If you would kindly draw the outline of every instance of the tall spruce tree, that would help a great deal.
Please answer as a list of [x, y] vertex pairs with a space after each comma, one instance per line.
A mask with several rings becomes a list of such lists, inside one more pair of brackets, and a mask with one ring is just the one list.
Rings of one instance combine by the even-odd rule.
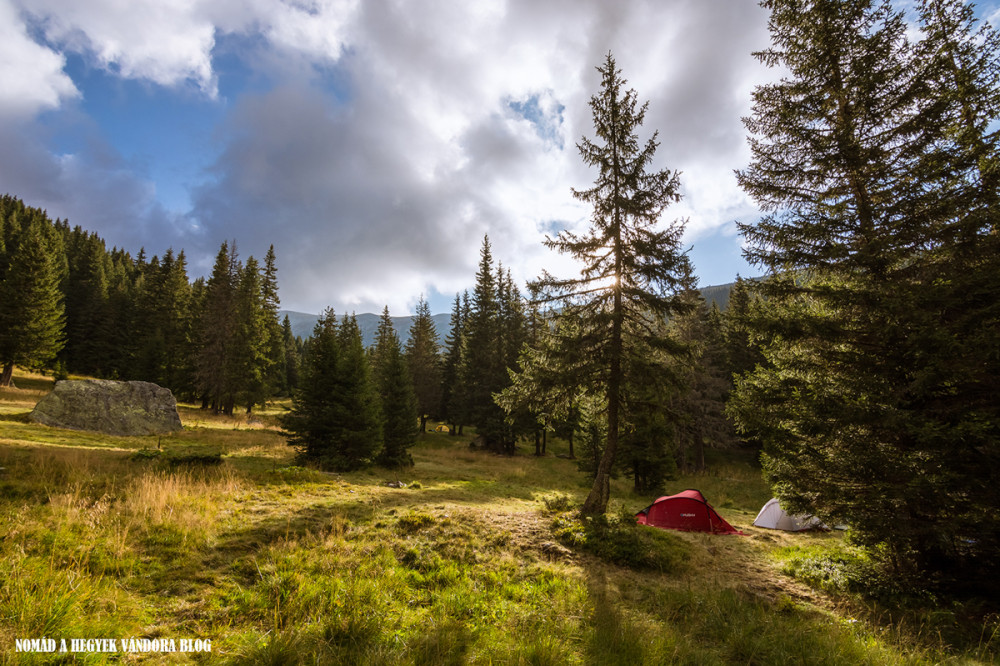
[[202, 396], [204, 408], [210, 407], [216, 412], [232, 413], [236, 398], [232, 374], [231, 348], [236, 331], [233, 313], [239, 279], [240, 267], [235, 247], [230, 247], [227, 242], [223, 242], [217, 254], [212, 273], [206, 284], [199, 314], [198, 330], [199, 340], [195, 358], [197, 385]]
[[418, 433], [418, 423], [417, 404], [410, 375], [388, 309], [386, 305], [380, 321], [370, 357], [374, 382], [381, 400], [381, 418], [383, 445], [377, 459], [380, 465], [391, 468], [413, 465], [408, 449], [415, 443]]
[[254, 257], [250, 256], [240, 270], [231, 310], [233, 333], [227, 355], [226, 371], [231, 388], [249, 415], [255, 405], [263, 403], [272, 394], [273, 342], [270, 336], [277, 333], [273, 325], [276, 315], [267, 304], [263, 277], [260, 266]]
[[265, 314], [264, 325], [268, 348], [267, 354], [268, 358], [266, 378], [264, 392], [269, 396], [281, 393], [288, 394], [285, 357], [286, 345], [279, 313], [280, 302], [278, 290], [276, 256], [273, 243], [266, 252], [261, 279], [261, 291], [263, 307]]
[[342, 382], [338, 374], [340, 365], [340, 345], [336, 318], [332, 309], [327, 309], [317, 321], [302, 366], [302, 380], [300, 388], [294, 394], [291, 412], [282, 417], [281, 422], [290, 446], [295, 447], [302, 458], [326, 467], [336, 467], [341, 457], [338, 452], [338, 438], [343, 410], [341, 395]]
[[378, 395], [373, 383], [356, 318], [344, 316], [339, 325], [332, 310], [327, 309], [318, 321], [304, 353], [301, 385], [294, 395], [292, 411], [281, 419], [289, 445], [296, 448], [304, 459], [326, 469], [337, 471], [357, 470], [373, 463], [381, 449], [382, 437]]
[[[8, 251], [0, 278], [0, 375], [0, 386], [10, 386], [15, 364], [31, 368], [42, 368], [53, 360], [64, 345], [64, 315], [63, 296], [59, 288], [60, 279], [59, 262], [64, 257], [61, 239], [51, 232], [51, 225], [43, 212], [21, 207], [22, 220], [10, 219], [5, 220], [5, 247]], [[16, 233], [6, 233], [17, 225]]]
[[295, 337], [291, 327], [289, 316], [286, 314], [282, 322], [282, 338], [284, 346], [284, 372], [281, 385], [284, 392], [289, 395], [293, 395], [294, 391], [298, 386], [300, 377], [301, 341]]
[[[442, 364], [441, 403], [441, 415], [451, 426], [451, 434], [457, 434], [465, 420], [463, 412], [461, 379], [460, 370], [462, 363], [462, 356], [464, 329], [467, 317], [463, 308], [462, 298], [457, 292], [450, 318], [450, 329], [445, 339], [445, 349]], [[465, 292], [465, 301], [467, 304], [468, 298]]]
[[84, 232], [81, 227], [76, 227], [71, 231], [67, 230], [65, 240], [68, 268], [67, 278], [61, 288], [64, 295], [66, 323], [66, 345], [62, 354], [69, 370], [90, 375], [103, 376], [110, 369], [111, 361], [107, 272], [110, 267], [110, 259], [105, 249], [104, 242], [95, 234]]
[[685, 470], [691, 467], [700, 472], [705, 469], [705, 447], [723, 448], [734, 444], [734, 435], [731, 424], [724, 414], [724, 407], [730, 389], [730, 385], [718, 311], [709, 310], [697, 287], [697, 282], [693, 275], [688, 275], [682, 296], [690, 305], [689, 311], [672, 319], [667, 327], [670, 334], [687, 348], [687, 354], [674, 360], [673, 364], [680, 389], [669, 396], [669, 407], [661, 411], [673, 414], [673, 440], [676, 446], [678, 466]]
[[581, 278], [561, 279], [545, 273], [535, 286], [549, 300], [561, 301], [563, 309], [581, 322], [580, 335], [570, 343], [572, 351], [567, 350], [567, 361], [579, 364], [573, 372], [602, 387], [606, 410], [606, 441], [592, 488], [582, 508], [585, 514], [604, 514], [610, 495], [610, 480], [618, 449], [628, 384], [628, 359], [649, 350], [676, 352], [675, 344], [659, 334], [654, 322], [684, 307], [676, 296], [681, 271], [688, 260], [679, 247], [684, 224], [677, 222], [657, 230], [663, 209], [680, 198], [678, 173], [667, 170], [649, 170], [658, 144], [655, 134], [642, 146], [636, 133], [643, 122], [648, 104], [638, 105], [635, 90], [625, 90], [626, 83], [610, 52], [598, 70], [602, 76], [601, 91], [590, 99], [597, 142], [585, 138], [577, 145], [585, 164], [599, 168], [593, 188], [573, 191], [575, 197], [593, 206], [590, 230], [582, 237], [565, 231], [545, 242], [548, 247], [573, 256], [583, 264]]
[[463, 411], [468, 423], [476, 427], [477, 433], [487, 448], [502, 451], [512, 451], [513, 443], [508, 436], [503, 410], [493, 401], [493, 394], [503, 389], [508, 383], [502, 347], [499, 291], [488, 237], [484, 237], [468, 319], [463, 328], [463, 344], [459, 378]]
[[438, 337], [428, 303], [422, 296], [418, 303], [405, 347], [405, 357], [414, 388], [420, 419], [420, 431], [425, 432], [427, 417], [439, 414], [442, 397], [442, 383], [441, 360]]
[[748, 125], [754, 162], [738, 175], [741, 184], [769, 213], [757, 225], [740, 225], [748, 241], [747, 257], [770, 270], [770, 279], [760, 287], [767, 298], [751, 323], [766, 362], [739, 382], [731, 408], [744, 432], [765, 442], [765, 473], [788, 510], [812, 512], [851, 524], [857, 541], [887, 555], [898, 572], [909, 572], [922, 584], [996, 577], [994, 551], [1000, 544], [1000, 520], [983, 508], [999, 506], [1000, 406], [986, 397], [1000, 379], [999, 294], [997, 226], [996, 137], [986, 130], [997, 117], [997, 39], [990, 34], [970, 58], [971, 16], [959, 2], [922, 2], [923, 35], [916, 45], [908, 39], [905, 19], [886, 2], [766, 0], [773, 46], [757, 57], [787, 73], [780, 82], [758, 87]]
[[339, 382], [336, 396], [339, 403], [339, 414], [336, 451], [331, 463], [335, 469], [346, 471], [363, 467], [375, 462], [382, 448], [383, 439], [380, 400], [363, 345], [359, 326], [355, 317], [345, 315], [340, 324], [338, 335], [340, 354], [337, 370]]

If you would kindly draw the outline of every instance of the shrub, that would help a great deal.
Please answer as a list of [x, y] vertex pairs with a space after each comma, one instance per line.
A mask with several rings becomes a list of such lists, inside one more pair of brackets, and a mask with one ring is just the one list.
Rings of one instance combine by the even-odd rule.
[[651, 569], [673, 574], [681, 569], [686, 558], [688, 546], [678, 537], [663, 530], [645, 528], [636, 524], [633, 516], [629, 513], [611, 517], [603, 516], [582, 518], [569, 513], [563, 513], [557, 516], [553, 524], [554, 533], [565, 545], [586, 551], [610, 563], [634, 569]]

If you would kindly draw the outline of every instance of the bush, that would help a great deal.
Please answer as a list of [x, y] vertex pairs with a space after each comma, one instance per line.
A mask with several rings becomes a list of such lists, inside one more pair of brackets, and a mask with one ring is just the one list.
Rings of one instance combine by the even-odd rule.
[[617, 516], [580, 517], [569, 513], [563, 513], [557, 516], [553, 524], [553, 530], [558, 539], [568, 546], [586, 551], [610, 563], [634, 569], [651, 569], [666, 573], [673, 573], [681, 570], [688, 554], [688, 545], [676, 536], [665, 531], [637, 525], [631, 513], [624, 512]]

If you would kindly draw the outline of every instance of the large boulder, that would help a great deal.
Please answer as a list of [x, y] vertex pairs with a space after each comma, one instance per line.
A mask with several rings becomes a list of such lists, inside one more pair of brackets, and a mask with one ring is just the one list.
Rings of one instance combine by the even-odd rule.
[[54, 427], [92, 431], [121, 436], [137, 436], [169, 433], [182, 429], [175, 399], [170, 390], [149, 382], [98, 380], [57, 381], [54, 390], [40, 400], [31, 414], [32, 421]]

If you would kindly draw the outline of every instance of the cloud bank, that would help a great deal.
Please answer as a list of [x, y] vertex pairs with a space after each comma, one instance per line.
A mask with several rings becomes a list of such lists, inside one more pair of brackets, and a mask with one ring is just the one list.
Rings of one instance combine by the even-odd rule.
[[[752, 87], [768, 75], [749, 54], [767, 45], [766, 14], [754, 3], [658, 2], [496, 0], [471, 3], [305, 0], [217, 0], [153, 1], [0, 0], [0, 151], [0, 177], [10, 191], [134, 251], [144, 244], [150, 253], [184, 246], [196, 272], [206, 271], [220, 241], [235, 238], [243, 254], [261, 255], [275, 243], [284, 306], [314, 312], [330, 304], [339, 310], [408, 312], [421, 293], [450, 295], [471, 285], [483, 234], [489, 234], [496, 255], [521, 283], [543, 269], [571, 271], [571, 264], [542, 247], [543, 234], [559, 228], [585, 228], [590, 212], [571, 197], [570, 187], [586, 188], [594, 177], [580, 161], [575, 144], [593, 131], [588, 100], [599, 88], [597, 66], [610, 49], [640, 98], [650, 102], [645, 129], [659, 132], [658, 168], [681, 169], [685, 200], [665, 213], [667, 218], [688, 217], [687, 243], [725, 237], [735, 255], [732, 221], [757, 215], [731, 173], [749, 160], [740, 116], [748, 114]], [[106, 78], [168, 90], [212, 118], [206, 141], [198, 169], [184, 175], [188, 206], [164, 203], [154, 171], [124, 149], [115, 129], [87, 110], [88, 88], [67, 73], [67, 57]], [[73, 151], [59, 147], [60, 130], [77, 136]], [[164, 132], [136, 114], [137, 131]], [[740, 267], [724, 265], [714, 270], [730, 279]]]

